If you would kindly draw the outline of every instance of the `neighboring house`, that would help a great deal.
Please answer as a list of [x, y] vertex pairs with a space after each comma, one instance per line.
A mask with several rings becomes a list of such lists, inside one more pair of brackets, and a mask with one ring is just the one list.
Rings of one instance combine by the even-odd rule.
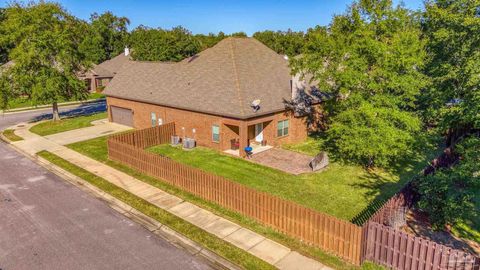
[[[211, 48], [205, 50], [194, 56], [177, 63], [147, 62], [131, 61], [128, 66], [120, 71], [105, 89], [110, 121], [116, 122], [138, 128], [145, 128], [175, 121], [176, 134], [182, 137], [194, 138], [199, 145], [244, 156], [244, 146], [260, 144], [274, 146], [302, 141], [307, 137], [307, 126], [305, 117], [295, 117], [293, 113], [286, 109], [284, 101], [296, 96], [298, 89], [292, 86], [303, 84], [296, 82], [298, 76], [292, 76], [287, 57], [278, 54], [253, 38], [226, 38]], [[258, 107], [251, 105], [260, 102]]]
[[127, 64], [131, 61], [129, 48], [125, 48], [125, 52], [109, 60], [107, 60], [97, 65], [94, 65], [92, 69], [87, 72], [82, 76], [79, 77], [84, 80], [85, 80], [89, 91], [92, 92], [101, 92], [108, 84], [113, 78], [119, 70], [120, 70]]

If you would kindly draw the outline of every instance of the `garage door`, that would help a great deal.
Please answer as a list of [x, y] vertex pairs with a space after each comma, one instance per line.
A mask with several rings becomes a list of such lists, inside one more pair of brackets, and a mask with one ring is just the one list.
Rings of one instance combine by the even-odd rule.
[[133, 115], [132, 110], [124, 108], [114, 106], [110, 106], [112, 118], [112, 121], [116, 123], [128, 126], [133, 127]]

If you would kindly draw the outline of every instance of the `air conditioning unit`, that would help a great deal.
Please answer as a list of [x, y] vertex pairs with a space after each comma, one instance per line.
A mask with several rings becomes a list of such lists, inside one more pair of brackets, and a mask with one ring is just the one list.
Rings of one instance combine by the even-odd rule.
[[189, 138], [185, 138], [183, 141], [183, 148], [186, 149], [192, 149], [194, 148], [196, 143], [194, 139]]
[[180, 136], [178, 136], [172, 135], [171, 138], [171, 145], [175, 146], [179, 144], [180, 144]]

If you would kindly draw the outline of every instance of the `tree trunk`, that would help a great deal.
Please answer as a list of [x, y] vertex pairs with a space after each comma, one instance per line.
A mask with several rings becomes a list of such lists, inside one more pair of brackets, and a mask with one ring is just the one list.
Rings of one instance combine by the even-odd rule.
[[56, 121], [60, 120], [59, 112], [58, 107], [58, 103], [56, 102], [55, 101], [52, 105], [53, 113], [52, 121]]

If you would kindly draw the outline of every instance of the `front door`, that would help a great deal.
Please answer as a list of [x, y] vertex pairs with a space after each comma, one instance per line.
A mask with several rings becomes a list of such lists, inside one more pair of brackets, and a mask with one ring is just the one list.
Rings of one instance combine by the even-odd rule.
[[263, 123], [257, 123], [259, 124], [255, 124], [255, 141], [260, 143], [261, 142], [263, 141]]

